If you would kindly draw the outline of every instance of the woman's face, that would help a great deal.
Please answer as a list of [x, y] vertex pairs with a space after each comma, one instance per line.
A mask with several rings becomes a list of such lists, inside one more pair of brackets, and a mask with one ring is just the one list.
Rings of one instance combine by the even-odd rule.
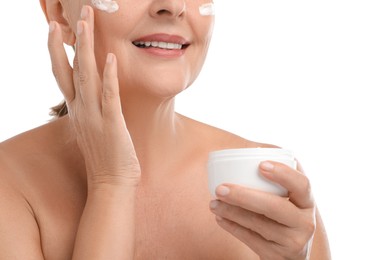
[[[195, 79], [199, 73], [205, 59], [211, 37], [214, 20], [213, 16], [200, 16], [199, 11], [199, 6], [210, 2], [210, 0], [118, 0], [119, 10], [110, 14], [94, 8], [95, 18], [95, 53], [99, 71], [102, 72], [106, 56], [109, 51], [116, 54], [118, 62], [118, 72], [122, 93], [136, 91], [146, 91], [162, 97], [171, 97], [188, 87]], [[84, 0], [64, 0], [64, 6], [72, 23], [72, 28], [76, 29], [76, 23], [79, 18], [82, 5], [91, 3]], [[146, 46], [150, 44], [155, 45], [156, 41], [160, 47]]]

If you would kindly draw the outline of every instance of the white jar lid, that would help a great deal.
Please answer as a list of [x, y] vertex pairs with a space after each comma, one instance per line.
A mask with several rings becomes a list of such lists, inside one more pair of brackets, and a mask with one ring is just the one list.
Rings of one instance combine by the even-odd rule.
[[255, 157], [259, 156], [276, 157], [282, 157], [287, 158], [294, 159], [294, 157], [292, 151], [284, 149], [278, 148], [262, 148], [258, 147], [260, 148], [246, 148], [232, 149], [228, 149], [216, 151], [211, 152], [209, 155], [209, 160], [213, 160], [233, 158], [238, 158]]

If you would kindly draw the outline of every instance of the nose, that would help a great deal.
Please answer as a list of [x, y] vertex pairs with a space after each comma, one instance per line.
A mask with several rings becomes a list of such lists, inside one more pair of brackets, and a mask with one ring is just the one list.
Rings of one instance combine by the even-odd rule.
[[185, 14], [186, 10], [186, 4], [185, 0], [154, 0], [151, 6], [150, 11], [150, 15], [153, 17], [160, 17], [175, 18], [179, 18], [183, 16]]

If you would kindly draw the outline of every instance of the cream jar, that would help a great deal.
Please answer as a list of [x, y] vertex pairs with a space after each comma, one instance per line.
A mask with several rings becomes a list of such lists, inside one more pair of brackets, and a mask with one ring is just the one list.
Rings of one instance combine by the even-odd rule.
[[277, 148], [244, 148], [240, 149], [231, 149], [215, 151], [209, 154], [208, 165], [208, 183], [209, 189], [212, 195], [215, 196], [215, 189], [220, 185], [226, 183], [236, 184], [239, 185], [260, 190], [281, 196], [287, 196], [287, 190], [279, 184], [270, 181], [261, 175], [259, 168], [260, 163], [264, 161], [274, 161], [282, 163], [296, 169], [297, 163], [291, 151]]

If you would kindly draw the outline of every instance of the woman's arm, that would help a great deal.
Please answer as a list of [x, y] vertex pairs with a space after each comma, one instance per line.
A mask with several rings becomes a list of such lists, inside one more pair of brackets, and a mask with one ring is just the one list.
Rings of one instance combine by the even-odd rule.
[[113, 186], [107, 185], [107, 187], [101, 187], [89, 192], [88, 197], [79, 226], [73, 254], [73, 259], [132, 259], [134, 252], [134, 219], [135, 187], [131, 189], [124, 187]]
[[102, 80], [98, 74], [93, 45], [93, 26], [94, 22], [93, 9], [84, 5], [80, 20], [77, 24], [77, 40], [76, 55], [73, 68], [69, 65], [63, 45], [60, 25], [55, 22], [50, 22], [49, 48], [54, 74], [67, 103], [69, 114], [69, 119], [85, 162], [87, 174], [88, 190], [88, 196], [78, 229], [73, 255], [73, 259], [132, 259], [134, 252], [134, 215], [135, 193], [140, 176], [140, 168], [134, 148], [122, 114], [117, 75], [117, 64], [115, 55], [108, 53]]
[[43, 260], [44, 258], [41, 247], [39, 228], [32, 210], [27, 202], [23, 197], [10, 183], [7, 179], [6, 176], [9, 170], [5, 168], [1, 159], [0, 162], [0, 241], [0, 259], [31, 260]]

